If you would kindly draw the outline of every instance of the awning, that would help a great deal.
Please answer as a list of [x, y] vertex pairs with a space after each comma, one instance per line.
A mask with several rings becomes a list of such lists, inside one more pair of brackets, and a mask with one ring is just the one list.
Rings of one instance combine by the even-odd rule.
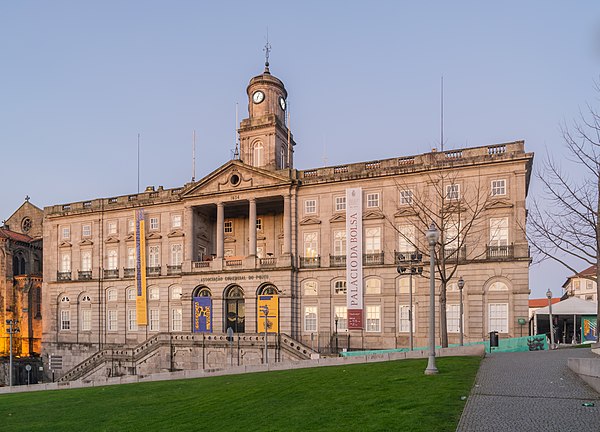
[[[597, 303], [594, 301], [589, 301], [581, 299], [577, 297], [571, 297], [552, 305], [552, 315], [597, 315]], [[536, 315], [549, 315], [549, 308], [547, 305], [546, 307], [535, 310]]]

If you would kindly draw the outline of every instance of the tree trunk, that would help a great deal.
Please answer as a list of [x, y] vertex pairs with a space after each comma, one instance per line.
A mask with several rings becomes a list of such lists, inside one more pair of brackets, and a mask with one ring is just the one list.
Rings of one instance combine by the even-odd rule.
[[446, 316], [446, 283], [444, 280], [441, 285], [440, 297], [439, 298], [440, 318], [439, 322], [440, 332], [441, 346], [445, 348], [448, 347], [447, 317]]

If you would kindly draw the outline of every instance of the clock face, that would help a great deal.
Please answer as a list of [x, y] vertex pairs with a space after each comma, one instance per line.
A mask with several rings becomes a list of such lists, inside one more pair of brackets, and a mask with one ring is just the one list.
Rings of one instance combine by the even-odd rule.
[[286, 108], [286, 103], [285, 99], [281, 96], [279, 98], [279, 104], [283, 111], [284, 110], [285, 112]]
[[265, 96], [263, 92], [261, 91], [257, 91], [253, 93], [252, 99], [255, 104], [257, 104], [261, 103], [264, 99]]

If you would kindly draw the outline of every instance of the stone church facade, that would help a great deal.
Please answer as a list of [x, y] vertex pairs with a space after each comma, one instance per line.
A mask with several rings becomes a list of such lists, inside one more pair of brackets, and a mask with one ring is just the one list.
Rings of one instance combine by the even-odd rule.
[[[268, 343], [281, 358], [304, 358], [296, 353], [333, 350], [333, 346], [355, 349], [408, 347], [411, 309], [414, 347], [427, 345], [429, 284], [427, 248], [424, 235], [432, 214], [440, 216], [434, 221], [446, 236], [445, 261], [447, 280], [446, 308], [450, 343], [458, 342], [458, 277], [464, 277], [464, 341], [482, 341], [492, 329], [507, 338], [518, 334], [518, 318], [527, 317], [529, 252], [524, 232], [525, 204], [533, 155], [526, 152], [522, 141], [304, 170], [294, 168], [295, 141], [286, 124], [287, 93], [283, 83], [269, 72], [268, 65], [263, 73], [251, 79], [247, 88], [249, 117], [239, 124], [239, 155], [200, 180], [172, 189], [148, 187], [143, 193], [50, 206], [44, 209], [44, 353], [63, 356], [63, 371], [101, 356], [114, 362], [120, 350], [121, 373], [139, 373], [144, 362], [148, 370], [216, 366], [229, 361], [250, 364], [264, 361], [260, 336], [264, 330], [261, 297], [270, 298], [269, 327], [274, 323], [277, 333]], [[348, 330], [346, 271], [346, 189], [362, 188], [364, 329]], [[136, 210], [144, 210], [147, 326], [139, 324], [136, 276]], [[155, 359], [134, 357], [160, 340], [169, 340]], [[202, 315], [202, 331], [198, 330], [199, 304], [210, 307], [210, 314]], [[232, 349], [225, 335], [231, 327], [235, 344]], [[412, 280], [413, 306], [408, 292]], [[399, 266], [410, 271], [399, 273]]]

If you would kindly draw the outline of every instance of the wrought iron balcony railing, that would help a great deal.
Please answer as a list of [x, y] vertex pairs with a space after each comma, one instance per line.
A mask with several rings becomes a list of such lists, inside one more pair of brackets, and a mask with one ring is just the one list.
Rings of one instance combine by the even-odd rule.
[[330, 267], [345, 267], [346, 265], [346, 255], [330, 255]]
[[114, 279], [119, 277], [119, 270], [117, 269], [105, 269], [103, 272], [104, 278], [107, 279]]
[[90, 270], [84, 270], [86, 271], [79, 270], [78, 273], [78, 280], [91, 280], [92, 278], [92, 271]]
[[384, 264], [384, 252], [379, 252], [381, 253], [371, 253], [363, 254], [363, 265], [380, 265]]
[[182, 266], [180, 265], [168, 265], [167, 268], [167, 274], [170, 275], [176, 275], [181, 274], [182, 270]]
[[67, 281], [71, 280], [71, 271], [60, 271], [58, 272], [57, 273], [57, 280], [60, 281]]
[[320, 257], [318, 256], [316, 257], [300, 257], [300, 267], [303, 268], [316, 268], [320, 267]]

